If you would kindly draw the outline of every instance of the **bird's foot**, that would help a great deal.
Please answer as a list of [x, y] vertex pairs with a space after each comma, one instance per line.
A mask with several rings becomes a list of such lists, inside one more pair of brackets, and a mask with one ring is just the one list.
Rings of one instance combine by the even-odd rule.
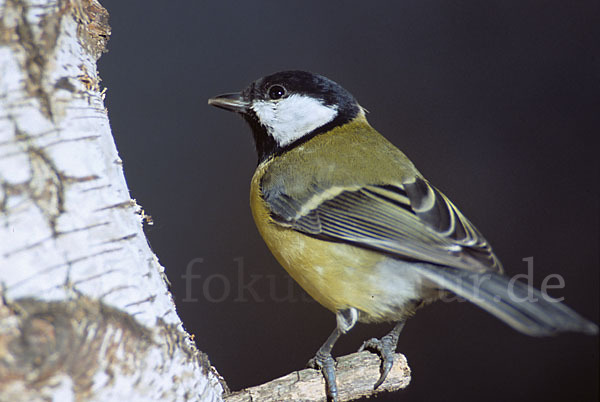
[[386, 379], [393, 365], [395, 352], [397, 343], [397, 336], [395, 340], [393, 334], [388, 334], [380, 339], [374, 338], [365, 341], [358, 351], [361, 352], [367, 349], [376, 351], [382, 357], [382, 362], [380, 370], [381, 374], [378, 380], [374, 385], [374, 389], [377, 389]]
[[335, 361], [329, 352], [329, 354], [320, 353], [322, 351], [318, 351], [316, 355], [307, 363], [307, 367], [316, 369], [321, 371], [326, 382], [327, 388], [327, 394], [331, 401], [337, 402], [338, 393], [337, 388], [336, 382], [335, 365]]

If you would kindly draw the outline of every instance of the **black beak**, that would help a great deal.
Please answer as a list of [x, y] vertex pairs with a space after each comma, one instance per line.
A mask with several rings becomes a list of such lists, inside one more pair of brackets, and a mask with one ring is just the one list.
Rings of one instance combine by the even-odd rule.
[[230, 93], [216, 96], [208, 100], [208, 104], [223, 109], [240, 113], [244, 113], [249, 109], [250, 103], [244, 99], [240, 93]]

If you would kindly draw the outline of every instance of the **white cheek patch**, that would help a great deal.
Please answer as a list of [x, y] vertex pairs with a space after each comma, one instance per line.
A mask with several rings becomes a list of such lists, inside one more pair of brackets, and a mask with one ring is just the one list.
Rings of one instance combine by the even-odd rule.
[[295, 94], [278, 101], [254, 101], [251, 108], [256, 114], [261, 123], [267, 128], [267, 132], [275, 139], [279, 146], [283, 147], [293, 142], [316, 129], [332, 121], [338, 114], [337, 106], [326, 106], [318, 100], [307, 96]]

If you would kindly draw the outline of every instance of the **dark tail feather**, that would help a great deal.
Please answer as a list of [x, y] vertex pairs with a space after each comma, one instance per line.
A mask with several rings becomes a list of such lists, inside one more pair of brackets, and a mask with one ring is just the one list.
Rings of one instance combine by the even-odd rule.
[[523, 283], [493, 272], [481, 273], [475, 273], [455, 268], [426, 265], [419, 268], [423, 276], [440, 286], [468, 300], [494, 315], [515, 329], [531, 336], [545, 336], [568, 331], [594, 335], [598, 333], [598, 326], [582, 317], [564, 304], [556, 301], [539, 291]]

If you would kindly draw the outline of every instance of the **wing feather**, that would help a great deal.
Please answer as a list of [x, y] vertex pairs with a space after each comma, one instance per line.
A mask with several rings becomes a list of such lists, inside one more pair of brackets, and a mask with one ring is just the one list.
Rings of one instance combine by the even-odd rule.
[[421, 261], [461, 268], [473, 271], [501, 271], [501, 266], [488, 243], [477, 230], [443, 194], [429, 184], [423, 179], [417, 178], [414, 182], [397, 185], [365, 186], [361, 188], [340, 192], [331, 198], [325, 198], [308, 211], [303, 211], [302, 206], [290, 200], [286, 195], [281, 193], [268, 197], [268, 202], [276, 222], [310, 235], [333, 241], [341, 241], [386, 253], [399, 258]]

